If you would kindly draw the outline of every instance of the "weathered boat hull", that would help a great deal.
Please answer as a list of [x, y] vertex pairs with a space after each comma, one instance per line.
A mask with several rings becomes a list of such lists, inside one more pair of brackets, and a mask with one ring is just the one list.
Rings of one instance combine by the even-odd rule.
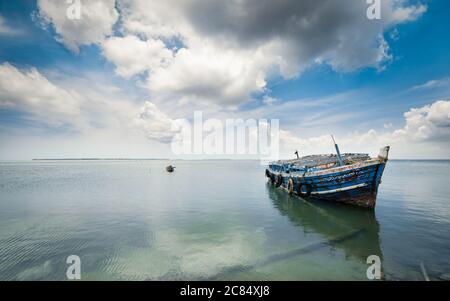
[[325, 200], [367, 208], [374, 208], [376, 204], [377, 193], [386, 162], [375, 160], [364, 162], [317, 172], [300, 174], [296, 173], [291, 173], [275, 172], [269, 169], [269, 177], [271, 182], [286, 189], [291, 193], [294, 193], [307, 200]]

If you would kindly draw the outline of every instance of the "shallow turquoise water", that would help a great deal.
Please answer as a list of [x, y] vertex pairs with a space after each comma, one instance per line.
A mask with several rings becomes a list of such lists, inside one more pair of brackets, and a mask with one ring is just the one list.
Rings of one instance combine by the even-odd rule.
[[0, 280], [66, 280], [66, 257], [73, 254], [81, 257], [81, 276], [83, 280], [195, 280], [199, 279], [232, 280], [366, 280], [367, 259], [368, 255], [379, 255], [382, 261], [383, 280], [423, 280], [419, 262], [423, 264], [432, 280], [449, 279], [450, 275], [450, 161], [389, 161], [380, 189], [375, 212], [321, 202], [310, 203], [268, 186], [264, 177], [264, 167], [257, 161], [175, 161], [176, 173], [165, 173], [166, 161], [34, 161], [32, 162], [0, 162]]

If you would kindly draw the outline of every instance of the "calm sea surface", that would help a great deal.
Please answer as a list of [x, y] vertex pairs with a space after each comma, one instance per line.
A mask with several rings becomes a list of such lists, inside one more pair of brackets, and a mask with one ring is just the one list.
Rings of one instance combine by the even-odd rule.
[[175, 161], [176, 172], [169, 174], [164, 171], [167, 161], [34, 161], [32, 162], [0, 162], [0, 280], [66, 280], [67, 256], [78, 255], [81, 259], [81, 276], [83, 280], [195, 280], [200, 279], [223, 280], [366, 280], [367, 258], [370, 254], [381, 256], [383, 278], [389, 280], [424, 280], [420, 265], [422, 261], [431, 280], [450, 279], [450, 161], [389, 161], [384, 175], [375, 212], [321, 202], [310, 203], [266, 185], [263, 166], [257, 161]]

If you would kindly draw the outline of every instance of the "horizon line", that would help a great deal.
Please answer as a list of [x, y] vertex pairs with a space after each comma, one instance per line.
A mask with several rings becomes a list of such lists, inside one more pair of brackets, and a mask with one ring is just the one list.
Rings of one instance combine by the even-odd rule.
[[[198, 159], [192, 158], [187, 159], [185, 158], [113, 158], [115, 157], [107, 158], [93, 158], [86, 157], [88, 158], [44, 158], [22, 159], [0, 159], [0, 162], [27, 161], [147, 161], [209, 161], [230, 161], [235, 160], [244, 161], [242, 160], [251, 161], [258, 161], [261, 159], [247, 158], [202, 158]], [[389, 161], [449, 161], [450, 158], [434, 158], [436, 159], [428, 158], [396, 158], [392, 159], [389, 159]], [[284, 160], [283, 158], [279, 160]]]

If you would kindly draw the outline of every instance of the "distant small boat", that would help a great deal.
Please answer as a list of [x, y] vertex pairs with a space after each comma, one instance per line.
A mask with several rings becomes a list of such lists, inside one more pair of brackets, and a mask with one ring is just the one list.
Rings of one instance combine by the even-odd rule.
[[170, 173], [174, 171], [175, 169], [175, 167], [171, 165], [170, 165], [166, 167], [166, 171]]
[[282, 187], [288, 190], [289, 194], [296, 194], [301, 197], [308, 200], [326, 200], [359, 206], [367, 208], [374, 208], [376, 204], [376, 200], [378, 189], [384, 169], [388, 160], [389, 146], [382, 148], [377, 158], [371, 158], [366, 154], [353, 154], [349, 153], [341, 155], [337, 144], [335, 144], [337, 154], [323, 155], [312, 155], [290, 160], [283, 160], [270, 163], [266, 171], [266, 175], [271, 183], [278, 187]]

